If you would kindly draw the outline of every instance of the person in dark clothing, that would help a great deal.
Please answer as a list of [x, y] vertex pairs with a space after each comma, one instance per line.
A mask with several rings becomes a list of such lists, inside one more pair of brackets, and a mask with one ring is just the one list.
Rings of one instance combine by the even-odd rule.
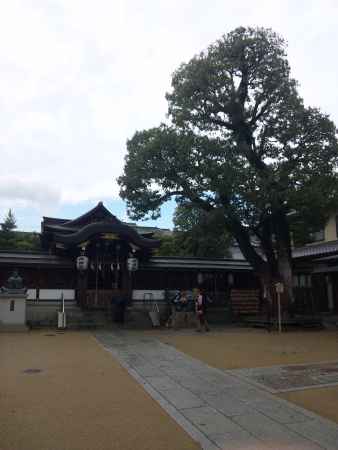
[[127, 304], [126, 298], [123, 295], [116, 297], [114, 302], [115, 306], [114, 313], [114, 321], [117, 323], [124, 324], [125, 322], [125, 311]]
[[203, 327], [207, 333], [208, 331], [209, 333], [210, 329], [206, 318], [206, 305], [207, 301], [206, 294], [200, 289], [197, 290], [197, 295], [195, 301], [195, 307], [197, 322], [197, 330], [195, 331], [201, 332]]
[[170, 301], [170, 313], [169, 318], [168, 318], [166, 323], [166, 327], [175, 327], [176, 315], [177, 311], [179, 308], [178, 303], [179, 305], [180, 297], [180, 293], [178, 290]]
[[178, 324], [178, 322], [180, 326], [188, 325], [189, 321], [188, 320], [188, 315], [187, 311], [188, 303], [188, 296], [186, 291], [184, 290], [183, 289], [180, 293], [179, 301], [176, 306], [176, 318], [177, 322], [175, 324], [177, 329]]

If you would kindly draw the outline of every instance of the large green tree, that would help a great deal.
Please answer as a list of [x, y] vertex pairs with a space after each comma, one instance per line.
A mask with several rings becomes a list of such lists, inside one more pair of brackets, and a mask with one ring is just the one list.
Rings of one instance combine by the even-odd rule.
[[[172, 196], [181, 201], [188, 201], [206, 212], [216, 211], [223, 215], [225, 226], [236, 239], [243, 253], [270, 292], [275, 281], [282, 280], [286, 284], [288, 297], [292, 301], [292, 266], [290, 236], [290, 214], [294, 211], [310, 220], [315, 215], [317, 221], [323, 221], [330, 208], [337, 204], [337, 149], [336, 128], [332, 121], [318, 109], [305, 106], [297, 91], [297, 82], [291, 78], [283, 39], [271, 30], [260, 28], [238, 28], [224, 36], [206, 50], [179, 67], [172, 77], [172, 90], [167, 96], [169, 107], [169, 122], [156, 128], [137, 132], [127, 143], [128, 150], [123, 175], [119, 178], [121, 196], [126, 200], [131, 217], [158, 216], [160, 206]], [[253, 243], [253, 237], [260, 242], [260, 251]]]
[[163, 256], [174, 256], [213, 257], [225, 257], [230, 255], [229, 250], [229, 246], [231, 242], [231, 237], [227, 231], [224, 222], [224, 217], [216, 210], [208, 213], [190, 203], [185, 203], [177, 206], [173, 215], [174, 228], [173, 233], [169, 236], [158, 236], [162, 244], [156, 254]]

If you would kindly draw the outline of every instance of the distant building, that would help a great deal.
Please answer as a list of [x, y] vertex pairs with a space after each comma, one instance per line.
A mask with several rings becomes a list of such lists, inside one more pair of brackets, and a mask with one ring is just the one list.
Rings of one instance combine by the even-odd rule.
[[295, 270], [294, 283], [295, 289], [303, 292], [308, 291], [308, 295], [303, 298], [309, 306], [311, 300], [316, 311], [324, 313], [338, 313], [338, 215], [335, 213], [330, 216], [322, 229], [317, 232], [312, 234], [310, 243], [302, 247], [294, 248], [292, 253], [295, 266]]

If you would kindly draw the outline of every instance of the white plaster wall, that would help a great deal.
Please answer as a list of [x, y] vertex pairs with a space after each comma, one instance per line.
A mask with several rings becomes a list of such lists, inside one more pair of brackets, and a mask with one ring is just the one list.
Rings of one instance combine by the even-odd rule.
[[[25, 325], [26, 321], [26, 301], [25, 297], [19, 298], [12, 298], [0, 298], [0, 321], [5, 325]], [[11, 300], [14, 300], [15, 304], [14, 305], [14, 311], [10, 311]]]
[[133, 300], [142, 300], [142, 302], [145, 298], [149, 300], [150, 300], [151, 295], [148, 294], [152, 294], [153, 301], [154, 300], [164, 300], [165, 296], [165, 291], [163, 290], [133, 290], [132, 297]]
[[336, 227], [336, 215], [332, 215], [329, 219], [325, 227], [324, 232], [325, 240], [326, 242], [331, 241], [337, 240]]
[[62, 293], [63, 295], [65, 300], [74, 300], [75, 298], [75, 290], [73, 289], [40, 289], [39, 294], [39, 298], [43, 300], [54, 300], [61, 299]]
[[36, 300], [36, 289], [27, 289], [27, 300]]

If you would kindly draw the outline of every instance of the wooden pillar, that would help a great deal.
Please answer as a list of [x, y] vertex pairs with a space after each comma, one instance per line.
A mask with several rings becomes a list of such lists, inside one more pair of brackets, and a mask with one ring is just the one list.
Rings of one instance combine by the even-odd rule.
[[128, 303], [131, 303], [132, 299], [133, 283], [133, 273], [130, 271], [128, 271], [127, 263], [125, 259], [121, 265], [122, 270], [121, 279], [121, 288], [123, 295], [127, 296]]
[[216, 283], [217, 274], [214, 270], [213, 272], [213, 276], [214, 298], [214, 302], [216, 303], [218, 302], [217, 289], [217, 281]]
[[325, 275], [325, 279], [327, 291], [328, 303], [328, 308], [331, 313], [334, 309], [334, 299], [333, 290], [332, 277], [329, 273]]
[[166, 302], [168, 302], [168, 270], [166, 267], [164, 270], [164, 297]]
[[87, 307], [86, 302], [86, 294], [88, 283], [88, 270], [87, 270], [83, 272], [79, 271], [77, 273], [77, 295], [76, 295], [78, 307], [79, 306], [83, 308]]

